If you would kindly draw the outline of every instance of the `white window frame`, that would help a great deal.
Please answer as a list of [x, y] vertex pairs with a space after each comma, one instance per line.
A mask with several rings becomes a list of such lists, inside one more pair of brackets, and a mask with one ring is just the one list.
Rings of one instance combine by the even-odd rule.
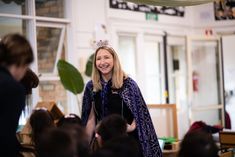
[[[165, 92], [165, 80], [164, 69], [165, 71], [164, 66], [164, 58], [163, 45], [164, 47], [163, 42], [163, 36], [158, 34], [153, 34], [145, 33], [144, 36], [144, 43], [149, 41], [151, 42], [155, 42], [159, 44], [159, 62], [160, 60], [159, 66], [160, 66], [159, 68], [160, 72], [157, 76], [158, 79], [160, 79], [160, 83], [161, 91], [160, 90], [161, 97], [160, 102], [161, 100], [161, 104], [165, 103], [164, 90]], [[141, 58], [142, 58], [146, 56], [142, 54]], [[144, 82], [146, 82], [146, 80], [144, 77]], [[143, 64], [144, 65], [147, 63]], [[155, 104], [157, 104], [156, 102]]]
[[[35, 1], [33, 0], [25, 0], [26, 4], [27, 2], [26, 9], [28, 13], [23, 15], [22, 13], [21, 15], [6, 13], [0, 13], [0, 17], [10, 18], [14, 18], [24, 20], [28, 20], [29, 22], [29, 27], [27, 27], [27, 36], [32, 46], [35, 58], [35, 59], [31, 66], [32, 69], [37, 75], [38, 73], [37, 43], [36, 26], [55, 27], [62, 28], [62, 33], [60, 37], [60, 41], [58, 45], [58, 50], [60, 53], [60, 49], [61, 51], [63, 44], [64, 39], [66, 43], [72, 43], [67, 41], [72, 39], [65, 37], [65, 31], [71, 32], [71, 27], [68, 26], [71, 24], [71, 16], [72, 18], [71, 12], [70, 14], [72, 8], [73, 10], [73, 5], [70, 3], [76, 3], [75, 1], [71, 0], [64, 0], [65, 4], [64, 6], [64, 10], [65, 18], [44, 17], [40, 16], [36, 16], [36, 12]], [[33, 108], [39, 101], [39, 89], [38, 88], [34, 89], [33, 88], [32, 97], [32, 102]], [[49, 77], [50, 76], [43, 75], [40, 79], [40, 81], [44, 81], [49, 80], [47, 81], [59, 80], [59, 77], [54, 75]], [[57, 61], [58, 61], [60, 55], [61, 54], [57, 52], [56, 62]], [[67, 60], [72, 59], [68, 57], [67, 56], [71, 56], [71, 54], [66, 54], [66, 61]], [[56, 68], [56, 64], [54, 68], [54, 72], [56, 75]], [[69, 100], [71, 96], [66, 96], [68, 101]], [[69, 35], [73, 35], [70, 32]], [[68, 53], [67, 50], [66, 53]], [[68, 95], [68, 91], [67, 94]]]
[[[222, 62], [221, 58], [222, 58], [221, 48], [220, 37], [218, 36], [205, 37], [203, 36], [187, 36], [187, 52], [188, 68], [187, 73], [188, 71], [188, 89], [189, 113], [190, 123], [191, 125], [194, 121], [194, 113], [205, 111], [219, 110], [217, 111], [221, 112], [221, 123], [224, 127], [225, 125], [224, 113], [224, 108], [223, 89], [224, 89], [222, 73]], [[218, 46], [219, 64], [219, 70], [218, 72], [220, 76], [219, 84], [220, 88], [220, 93], [219, 97], [220, 101], [218, 104], [208, 104], [205, 106], [196, 106], [196, 107], [192, 105], [193, 101], [193, 94], [192, 75], [192, 61], [192, 55], [191, 57], [192, 51], [192, 43], [193, 41], [197, 41], [204, 42], [209, 41], [217, 42]]]
[[[145, 35], [160, 37], [158, 36], [163, 37], [164, 33], [164, 32], [158, 29], [152, 28], [154, 27], [144, 26], [140, 26], [136, 23], [130, 23], [126, 21], [118, 21], [118, 22], [110, 20], [110, 26], [111, 38], [111, 42], [115, 50], [118, 50], [119, 40], [118, 36], [121, 34], [122, 35], [135, 35], [136, 37], [136, 58], [135, 56], [136, 64], [136, 81], [141, 90], [141, 91], [145, 89], [145, 82], [143, 74], [142, 76], [142, 71], [144, 71], [145, 70], [143, 64], [144, 52], [143, 54], [144, 46], [143, 48], [144, 39]], [[163, 74], [164, 66], [161, 66], [162, 70], [161, 68], [162, 74]], [[162, 103], [165, 103], [165, 99], [163, 97]], [[164, 79], [164, 75], [162, 81], [163, 81], [163, 85], [165, 84]], [[160, 48], [161, 48], [163, 52], [163, 44]], [[163, 62], [162, 65], [164, 62], [163, 60]]]
[[[119, 32], [118, 31], [117, 38], [119, 43], [120, 37], [121, 36], [126, 37], [130, 37], [135, 39], [135, 53], [134, 51], [135, 54], [134, 55], [135, 59], [134, 57], [135, 68], [136, 66], [135, 70], [135, 74], [136, 78], [138, 78], [137, 74], [138, 76], [138, 66], [136, 65], [138, 65], [137, 61], [138, 57], [136, 53], [137, 51], [137, 34], [135, 33]], [[123, 69], [124, 71], [126, 70], [124, 69]]]
[[[53, 28], [57, 28], [61, 29], [60, 37], [57, 49], [55, 62], [56, 64], [60, 58], [61, 54], [62, 54], [62, 50], [65, 38], [65, 33], [66, 25], [62, 24], [47, 23], [41, 22], [37, 22], [36, 25], [36, 27], [40, 27]], [[51, 79], [47, 77], [52, 77], [58, 75], [56, 68], [57, 68], [55, 63], [52, 73], [42, 73], [41, 76], [42, 74], [42, 79]]]

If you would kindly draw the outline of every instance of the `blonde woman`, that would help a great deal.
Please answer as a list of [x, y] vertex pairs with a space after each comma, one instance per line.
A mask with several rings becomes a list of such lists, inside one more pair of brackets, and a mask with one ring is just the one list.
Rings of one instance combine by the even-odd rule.
[[92, 80], [87, 83], [85, 90], [83, 99], [82, 114], [82, 121], [86, 128], [88, 133], [92, 138], [95, 128], [96, 123], [101, 120], [108, 115], [113, 114], [119, 114], [126, 120], [127, 124], [127, 130], [128, 134], [134, 137], [140, 145], [140, 149], [143, 157], [161, 157], [162, 154], [152, 122], [150, 115], [145, 102], [143, 98], [140, 90], [138, 86], [135, 81], [126, 75], [122, 69], [117, 55], [113, 48], [107, 45], [103, 45], [96, 50], [93, 62]]

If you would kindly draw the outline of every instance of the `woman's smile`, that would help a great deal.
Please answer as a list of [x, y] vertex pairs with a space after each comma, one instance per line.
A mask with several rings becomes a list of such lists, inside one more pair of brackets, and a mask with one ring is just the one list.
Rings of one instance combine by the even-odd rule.
[[98, 51], [96, 58], [96, 65], [97, 69], [101, 72], [102, 75], [110, 75], [112, 74], [113, 66], [113, 57], [107, 50], [103, 49], [102, 49]]

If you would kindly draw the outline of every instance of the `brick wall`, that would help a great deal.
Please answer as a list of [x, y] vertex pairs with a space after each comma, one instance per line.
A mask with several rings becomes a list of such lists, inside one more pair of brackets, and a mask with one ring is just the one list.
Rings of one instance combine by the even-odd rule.
[[64, 0], [46, 0], [48, 1], [36, 2], [36, 16], [44, 16], [51, 17], [64, 18]]
[[49, 73], [53, 72], [54, 64], [55, 66], [55, 61], [57, 53], [58, 46], [60, 35], [61, 29], [57, 28], [39, 27], [37, 27], [37, 37], [38, 55], [38, 64], [39, 72], [42, 73]]
[[39, 88], [39, 95], [42, 101], [53, 101], [57, 103], [58, 106], [60, 104], [62, 106], [64, 110], [63, 110], [66, 115], [67, 111], [67, 98], [66, 91], [62, 85], [60, 81], [40, 81]]

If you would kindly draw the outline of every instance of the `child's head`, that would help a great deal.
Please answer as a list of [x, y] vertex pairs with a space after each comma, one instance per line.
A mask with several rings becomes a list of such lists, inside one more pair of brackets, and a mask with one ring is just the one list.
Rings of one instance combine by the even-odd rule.
[[203, 131], [195, 131], [186, 134], [181, 144], [180, 150], [179, 153], [179, 157], [217, 157], [218, 155], [218, 149], [211, 135], [212, 134], [207, 133]]
[[65, 125], [62, 127], [58, 128], [58, 127], [47, 129], [41, 137], [39, 138], [37, 147], [36, 148], [37, 151], [39, 156], [46, 157], [87, 157], [89, 154], [89, 144], [86, 133], [83, 127], [76, 125]]
[[124, 135], [126, 135], [127, 126], [126, 122], [121, 116], [116, 114], [112, 114], [104, 118], [98, 125], [96, 132], [96, 136], [98, 140], [98, 142], [100, 146], [110, 139]]
[[109, 156], [116, 157], [137, 157], [141, 156], [140, 153], [138, 144], [134, 138], [129, 136], [118, 136], [120, 137], [116, 137], [106, 142], [101, 149], [98, 150], [94, 155], [94, 157], [111, 157]]
[[52, 116], [50, 112], [45, 108], [36, 108], [32, 114], [31, 115], [29, 121], [30, 124], [32, 129], [32, 139], [35, 144], [36, 144], [39, 137], [42, 133], [44, 131], [49, 128], [54, 126], [54, 121]]
[[61, 127], [65, 125], [77, 125], [81, 126], [82, 124], [81, 118], [77, 115], [75, 114], [70, 113], [69, 115], [66, 115], [61, 118], [60, 119], [57, 124], [58, 127]]
[[37, 144], [36, 150], [38, 154], [38, 156], [43, 157], [73, 157], [77, 156], [76, 144], [75, 140], [69, 133], [69, 132], [63, 129], [59, 128], [51, 128], [47, 130], [46, 130], [44, 134], [41, 135], [38, 141], [38, 146]]
[[9, 34], [5, 36], [4, 36], [0, 42], [0, 65], [4, 67], [9, 70], [9, 71], [15, 80], [19, 81], [22, 79], [26, 72], [29, 66], [33, 61], [34, 60], [33, 51], [31, 46], [28, 40], [23, 36], [19, 34]]
[[64, 131], [68, 132], [69, 136], [70, 134], [71, 136], [74, 141], [76, 146], [76, 150], [78, 157], [84, 157], [88, 156], [88, 155], [90, 152], [90, 147], [88, 137], [84, 127], [83, 127], [80, 125], [74, 124], [76, 125], [72, 124], [73, 125], [69, 124], [67, 124], [69, 125], [65, 124], [67, 125], [63, 125], [60, 127], [59, 128], [64, 130]]

